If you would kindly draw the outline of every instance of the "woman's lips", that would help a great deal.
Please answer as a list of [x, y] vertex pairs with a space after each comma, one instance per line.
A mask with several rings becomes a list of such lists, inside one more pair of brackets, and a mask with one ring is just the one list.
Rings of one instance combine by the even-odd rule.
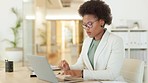
[[87, 32], [88, 35], [92, 34], [90, 33], [92, 32]]

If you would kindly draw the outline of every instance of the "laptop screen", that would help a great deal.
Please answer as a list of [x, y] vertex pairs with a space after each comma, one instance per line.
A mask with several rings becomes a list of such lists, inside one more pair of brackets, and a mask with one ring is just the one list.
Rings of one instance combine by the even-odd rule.
[[48, 63], [48, 61], [46, 57], [45, 56], [41, 56], [33, 55], [32, 56], [28, 56], [28, 59], [30, 64], [34, 71], [37, 76], [37, 78], [41, 79], [42, 80], [48, 81], [54, 83], [58, 83], [58, 81], [51, 67]]

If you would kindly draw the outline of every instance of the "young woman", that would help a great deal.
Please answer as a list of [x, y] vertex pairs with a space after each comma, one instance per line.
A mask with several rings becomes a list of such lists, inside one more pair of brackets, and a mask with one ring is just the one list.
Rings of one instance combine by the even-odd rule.
[[83, 25], [82, 25], [86, 32], [89, 37], [85, 39], [83, 43], [82, 50], [79, 57], [77, 61], [74, 65], [69, 66], [69, 65], [64, 59], [58, 66], [64, 70], [63, 74], [69, 75], [76, 76], [80, 77], [81, 75], [84, 79], [85, 80], [122, 80], [122, 77], [120, 73], [122, 65], [124, 58], [124, 49], [123, 40], [119, 37], [109, 32], [108, 32], [106, 28], [104, 28], [106, 23], [107, 24], [110, 25], [112, 20], [111, 11], [109, 7], [104, 1], [100, 0], [91, 0], [93, 1], [88, 1], [81, 5], [79, 9], [79, 13], [83, 18]]

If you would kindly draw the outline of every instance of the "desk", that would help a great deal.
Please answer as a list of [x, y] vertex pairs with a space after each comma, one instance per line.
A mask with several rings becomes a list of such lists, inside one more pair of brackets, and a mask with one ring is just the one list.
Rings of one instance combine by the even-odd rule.
[[[15, 72], [5, 72], [5, 70], [4, 69], [0, 69], [0, 83], [49, 83], [49, 82], [41, 80], [37, 79], [39, 78], [34, 77], [30, 78], [30, 74], [31, 72], [26, 68], [28, 67], [17, 67], [19, 68], [15, 68], [14, 71]], [[101, 83], [125, 83], [126, 82], [121, 82], [109, 81], [111, 82], [107, 81], [105, 81]], [[99, 83], [101, 82], [95, 81], [87, 81], [83, 82], [79, 82], [82, 83]]]
[[4, 69], [0, 69], [0, 83], [49, 83], [44, 81], [43, 81], [36, 78], [37, 77], [31, 78], [30, 79], [30, 74], [31, 72], [26, 68], [28, 67], [20, 67], [18, 68], [14, 68], [14, 72], [5, 72], [5, 70]]

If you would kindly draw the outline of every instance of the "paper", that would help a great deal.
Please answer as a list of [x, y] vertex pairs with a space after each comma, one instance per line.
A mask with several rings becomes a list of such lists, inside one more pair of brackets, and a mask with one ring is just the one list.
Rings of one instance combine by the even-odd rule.
[[51, 65], [51, 67], [54, 71], [58, 70], [62, 70], [57, 66], [55, 66]]

